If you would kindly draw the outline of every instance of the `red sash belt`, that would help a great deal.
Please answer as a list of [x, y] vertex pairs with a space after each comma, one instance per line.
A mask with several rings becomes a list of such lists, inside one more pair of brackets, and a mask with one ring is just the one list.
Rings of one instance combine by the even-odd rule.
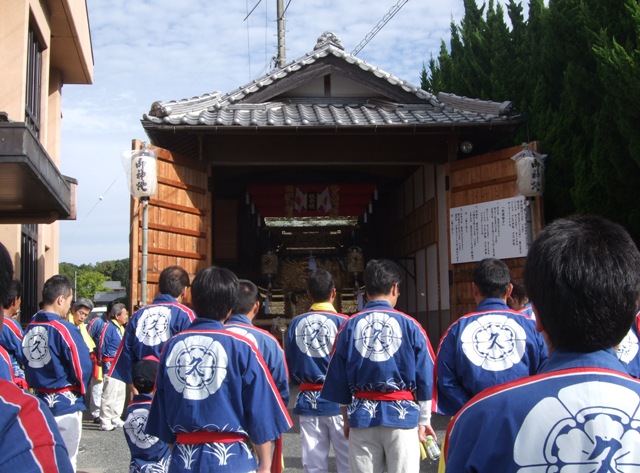
[[305, 383], [301, 383], [300, 386], [300, 391], [321, 391], [323, 386], [323, 384]]
[[204, 431], [197, 431], [195, 432], [177, 432], [176, 441], [181, 444], [188, 444], [219, 443], [230, 443], [249, 440], [246, 435], [230, 432]]
[[97, 359], [95, 352], [92, 352], [90, 355], [92, 362], [92, 376], [94, 379], [98, 379], [100, 374], [99, 368], [101, 367]]
[[354, 393], [354, 397], [360, 399], [365, 399], [385, 401], [402, 400], [409, 401], [413, 401], [414, 397], [412, 391], [398, 391], [386, 393], [379, 392], [373, 391], [357, 391]]
[[115, 357], [102, 357], [101, 360], [102, 363], [113, 362], [115, 359]]
[[56, 393], [60, 393], [72, 391], [77, 392], [81, 392], [80, 388], [77, 386], [65, 386], [67, 387], [59, 388], [40, 388], [34, 389], [38, 392], [47, 393], [45, 394]]

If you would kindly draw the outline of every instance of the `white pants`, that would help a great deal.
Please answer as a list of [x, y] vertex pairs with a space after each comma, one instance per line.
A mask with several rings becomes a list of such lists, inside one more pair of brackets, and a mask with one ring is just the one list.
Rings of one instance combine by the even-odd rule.
[[349, 434], [349, 456], [351, 473], [382, 473], [386, 471], [396, 473], [414, 473], [420, 470], [420, 452], [418, 432], [417, 427], [412, 429], [403, 429], [380, 426], [368, 428], [351, 428]]
[[342, 415], [328, 416], [301, 416], [299, 417], [300, 425], [300, 435], [302, 454], [302, 462], [305, 473], [327, 473], [330, 446], [332, 445], [334, 450], [338, 473], [349, 473], [349, 462], [348, 441], [344, 436]]
[[90, 382], [90, 410], [92, 418], [99, 417], [100, 413], [100, 409], [102, 393], [103, 389], [103, 381], [92, 378]]
[[107, 425], [110, 425], [114, 419], [120, 419], [124, 410], [126, 393], [126, 384], [120, 380], [104, 375], [103, 388], [100, 409], [100, 417], [103, 423]]
[[68, 451], [69, 457], [74, 471], [76, 471], [77, 456], [79, 447], [82, 430], [82, 414], [81, 410], [76, 412], [54, 417], [63, 440]]

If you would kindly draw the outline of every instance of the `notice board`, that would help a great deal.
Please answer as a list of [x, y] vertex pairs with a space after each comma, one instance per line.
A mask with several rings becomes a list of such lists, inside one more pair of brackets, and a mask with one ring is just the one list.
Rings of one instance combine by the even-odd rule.
[[485, 258], [493, 257], [499, 259], [525, 257], [528, 250], [527, 203], [524, 196], [520, 196], [453, 208], [450, 209], [450, 228], [451, 262], [453, 264], [479, 261]]

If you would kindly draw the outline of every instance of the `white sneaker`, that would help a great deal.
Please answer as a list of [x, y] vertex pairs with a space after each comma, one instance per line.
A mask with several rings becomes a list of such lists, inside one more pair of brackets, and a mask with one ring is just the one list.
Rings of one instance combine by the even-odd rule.
[[114, 425], [110, 423], [108, 424], [103, 422], [100, 427], [100, 430], [105, 431], [112, 431], [116, 428], [115, 425]]
[[116, 419], [112, 419], [112, 423], [115, 428], [122, 428], [124, 424], [124, 423], [121, 419], [117, 418]]

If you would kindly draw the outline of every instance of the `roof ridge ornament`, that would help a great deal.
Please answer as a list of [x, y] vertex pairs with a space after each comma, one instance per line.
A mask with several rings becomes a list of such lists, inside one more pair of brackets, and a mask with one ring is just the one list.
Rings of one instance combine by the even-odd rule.
[[314, 50], [320, 49], [326, 45], [331, 44], [340, 49], [345, 50], [344, 46], [338, 36], [334, 33], [330, 31], [326, 31], [318, 37], [316, 45], [314, 48]]

